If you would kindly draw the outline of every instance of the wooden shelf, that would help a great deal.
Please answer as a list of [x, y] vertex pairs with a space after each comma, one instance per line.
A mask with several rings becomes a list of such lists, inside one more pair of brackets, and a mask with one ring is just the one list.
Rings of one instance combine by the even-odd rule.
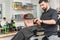
[[13, 19], [16, 21], [24, 21], [24, 19]]
[[33, 8], [14, 8], [14, 10], [33, 10]]

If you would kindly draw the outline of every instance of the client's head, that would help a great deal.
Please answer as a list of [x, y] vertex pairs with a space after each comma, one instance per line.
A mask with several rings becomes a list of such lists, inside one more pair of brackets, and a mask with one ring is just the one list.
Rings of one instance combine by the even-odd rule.
[[24, 15], [24, 19], [29, 20], [33, 19], [34, 18], [32, 14], [30, 13]]
[[33, 15], [30, 13], [26, 14], [24, 16], [25, 21], [24, 22], [27, 27], [35, 25], [33, 23], [34, 16], [33, 18]]

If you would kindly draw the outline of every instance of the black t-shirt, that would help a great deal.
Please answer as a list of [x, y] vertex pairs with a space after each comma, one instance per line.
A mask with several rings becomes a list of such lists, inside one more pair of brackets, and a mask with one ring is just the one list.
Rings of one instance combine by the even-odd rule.
[[[51, 8], [46, 12], [43, 12], [40, 19], [43, 20], [49, 20], [54, 19], [57, 23], [58, 20], [57, 11]], [[52, 25], [54, 24], [48, 25], [50, 24], [44, 24], [44, 22], [41, 26], [45, 29], [45, 35], [48, 36], [54, 35], [57, 34], [57, 24]]]
[[57, 24], [58, 22], [59, 27], [60, 25], [60, 18], [59, 18]]

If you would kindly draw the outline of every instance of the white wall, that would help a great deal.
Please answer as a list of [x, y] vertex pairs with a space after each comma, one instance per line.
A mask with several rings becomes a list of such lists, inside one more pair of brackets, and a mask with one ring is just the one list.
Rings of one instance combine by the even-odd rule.
[[11, 18], [10, 6], [10, 1], [12, 0], [0, 0], [0, 4], [2, 4], [2, 18], [5, 17], [8, 19], [6, 20], [10, 20]]
[[58, 8], [60, 5], [60, 3], [59, 5], [60, 1], [58, 0], [49, 0], [50, 2], [50, 6], [54, 9]]
[[40, 1], [38, 0], [31, 0], [32, 4], [37, 5], [37, 9], [36, 7], [37, 13], [37, 18], [40, 18], [42, 11], [38, 2]]
[[[2, 4], [2, 17], [6, 17], [8, 21], [10, 21], [12, 17], [12, 15], [16, 14], [19, 13], [17, 14], [23, 13], [21, 12], [27, 13], [31, 12], [32, 14], [32, 11], [17, 11], [13, 10], [12, 6], [12, 2], [16, 2], [15, 1], [19, 2], [23, 2], [23, 4], [27, 3], [31, 3], [31, 0], [0, 0], [0, 4]], [[23, 25], [23, 22], [18, 22], [21, 23], [16, 25]]]
[[[19, 2], [23, 2], [23, 4], [28, 3], [34, 3], [32, 4], [37, 5], [37, 10], [36, 8], [37, 12], [37, 17], [40, 18], [40, 16], [42, 12], [42, 11], [38, 3], [39, 0], [0, 0], [0, 4], [2, 4], [2, 10], [3, 16], [1, 17], [6, 17], [8, 21], [9, 20], [10, 21], [12, 17], [12, 15], [14, 15], [18, 13], [19, 14], [23, 12], [24, 13], [28, 13], [29, 12], [33, 13], [33, 11], [17, 11], [13, 10], [12, 6], [12, 2], [16, 2], [15, 1]], [[59, 0], [50, 0], [50, 4], [52, 8], [57, 8], [59, 5]], [[22, 23], [21, 22], [21, 24], [22, 24]]]
[[[24, 13], [25, 15], [26, 13], [32, 13], [33, 12], [33, 10], [30, 11], [27, 11], [27, 10], [24, 11], [23, 10], [19, 10], [19, 11], [14, 10], [13, 8], [11, 8], [11, 13], [12, 13], [12, 15], [15, 15], [15, 14], [21, 14]], [[24, 6], [24, 4], [26, 4], [26, 3], [31, 3], [31, 0], [14, 0], [11, 2], [12, 3], [12, 2], [22, 2]], [[16, 21], [16, 26], [24, 26], [24, 22], [23, 21], [18, 21], [18, 22]], [[11, 6], [12, 7], [12, 6]]]

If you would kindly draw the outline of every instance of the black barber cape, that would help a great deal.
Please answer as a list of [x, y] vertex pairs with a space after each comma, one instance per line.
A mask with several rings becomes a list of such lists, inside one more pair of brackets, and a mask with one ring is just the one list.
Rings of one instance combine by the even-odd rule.
[[33, 30], [35, 30], [39, 28], [35, 26], [30, 26], [32, 27], [27, 27], [20, 30], [11, 40], [30, 40], [28, 39], [34, 35], [33, 33]]

